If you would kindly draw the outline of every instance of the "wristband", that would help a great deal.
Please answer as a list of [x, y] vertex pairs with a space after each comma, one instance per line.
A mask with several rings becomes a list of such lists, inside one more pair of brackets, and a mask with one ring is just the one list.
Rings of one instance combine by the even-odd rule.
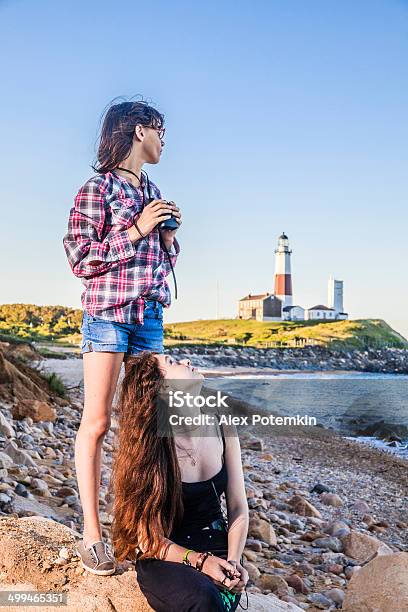
[[190, 566], [192, 565], [188, 558], [189, 553], [193, 552], [195, 552], [191, 549], [186, 550], [186, 551], [183, 556], [182, 563], [187, 565]]
[[209, 556], [213, 556], [213, 553], [212, 553], [208, 551], [207, 552], [203, 552], [199, 554], [196, 564], [196, 569], [200, 572], [201, 572], [205, 561], [208, 557]]
[[143, 234], [140, 230], [137, 224], [136, 219], [134, 222], [134, 225], [136, 228], [141, 237], [144, 238], [147, 236]]

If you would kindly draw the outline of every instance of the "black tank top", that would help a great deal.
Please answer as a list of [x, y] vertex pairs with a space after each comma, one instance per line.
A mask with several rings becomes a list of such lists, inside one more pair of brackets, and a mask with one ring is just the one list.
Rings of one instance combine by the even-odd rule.
[[223, 430], [220, 426], [223, 443], [222, 466], [219, 472], [211, 478], [204, 481], [188, 482], [182, 482], [182, 495], [184, 507], [184, 514], [182, 520], [173, 530], [170, 539], [176, 541], [183, 538], [186, 534], [209, 525], [215, 520], [222, 519], [223, 517], [218, 498], [225, 492], [227, 484], [228, 478], [225, 460], [225, 440]]

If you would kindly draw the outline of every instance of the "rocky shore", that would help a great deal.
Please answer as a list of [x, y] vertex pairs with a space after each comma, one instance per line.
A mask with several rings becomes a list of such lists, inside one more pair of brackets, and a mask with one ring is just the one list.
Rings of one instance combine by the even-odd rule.
[[357, 371], [379, 373], [391, 373], [408, 374], [408, 350], [391, 348], [344, 351], [336, 351], [321, 347], [290, 348], [278, 349], [260, 349], [248, 347], [208, 347], [197, 345], [179, 347], [171, 347], [166, 350], [176, 357], [192, 359], [198, 367], [245, 367], [268, 368], [279, 370], [293, 370], [308, 371], [331, 370]]
[[[264, 428], [247, 428], [239, 430], [245, 480], [250, 516], [250, 526], [244, 556], [250, 576], [249, 593], [250, 611], [345, 610], [349, 612], [408, 610], [408, 464], [401, 459], [342, 438], [320, 427], [290, 429], [280, 428], [279, 435], [267, 435]], [[83, 573], [75, 553], [75, 542], [81, 533], [82, 519], [74, 468], [74, 440], [81, 416], [83, 398], [81, 386], [74, 388], [66, 400], [55, 396], [40, 376], [28, 367], [33, 356], [30, 351], [3, 345], [0, 349], [0, 576], [2, 589], [27, 585], [30, 589], [67, 591], [70, 595], [68, 610], [95, 610], [141, 611], [149, 609], [137, 586], [133, 567], [125, 563], [114, 577], [100, 578]], [[109, 539], [110, 512], [112, 500], [109, 488], [113, 443], [117, 425], [114, 417], [112, 427], [104, 442], [101, 506], [102, 533]]]
[[[196, 344], [177, 346], [165, 346], [165, 352], [173, 355], [177, 358], [191, 358], [197, 367], [208, 368], [266, 368], [279, 371], [283, 370], [294, 371], [353, 371], [379, 373], [408, 374], [408, 349], [391, 348], [359, 350], [332, 350], [324, 347], [282, 348], [261, 348], [230, 346], [223, 345], [211, 346]], [[57, 344], [49, 347], [51, 350], [60, 351], [60, 355], [80, 357], [79, 349], [59, 348]]]

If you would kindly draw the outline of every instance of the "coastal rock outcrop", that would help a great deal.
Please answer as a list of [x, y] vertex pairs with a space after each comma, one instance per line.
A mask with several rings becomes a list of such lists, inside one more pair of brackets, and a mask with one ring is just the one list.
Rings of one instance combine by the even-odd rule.
[[[137, 577], [132, 562], [121, 563], [115, 575], [107, 577], [99, 577], [84, 571], [76, 554], [76, 541], [79, 534], [65, 526], [52, 520], [41, 517], [8, 518], [4, 517], [0, 519], [0, 577], [2, 588], [41, 591], [59, 591], [67, 594], [67, 605], [63, 608], [68, 612], [149, 612], [152, 611], [137, 583]], [[273, 595], [249, 593], [249, 612], [296, 612], [302, 610], [297, 605], [281, 601]], [[43, 612], [54, 612], [56, 607], [41, 607]]]
[[375, 538], [366, 534], [351, 530], [349, 534], [345, 535], [342, 539], [345, 554], [356, 561], [359, 565], [363, 565], [375, 557], [380, 556], [393, 554], [393, 551], [386, 544]]
[[343, 607], [344, 612], [387, 612], [408, 610], [408, 553], [403, 552], [385, 556], [379, 556], [360, 569], [352, 578], [347, 589]]

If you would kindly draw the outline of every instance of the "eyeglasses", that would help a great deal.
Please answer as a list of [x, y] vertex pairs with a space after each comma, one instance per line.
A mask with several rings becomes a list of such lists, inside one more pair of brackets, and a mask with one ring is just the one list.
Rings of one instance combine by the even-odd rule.
[[164, 128], [156, 128], [152, 126], [146, 126], [149, 127], [154, 130], [158, 133], [160, 140], [163, 140], [166, 129]]

